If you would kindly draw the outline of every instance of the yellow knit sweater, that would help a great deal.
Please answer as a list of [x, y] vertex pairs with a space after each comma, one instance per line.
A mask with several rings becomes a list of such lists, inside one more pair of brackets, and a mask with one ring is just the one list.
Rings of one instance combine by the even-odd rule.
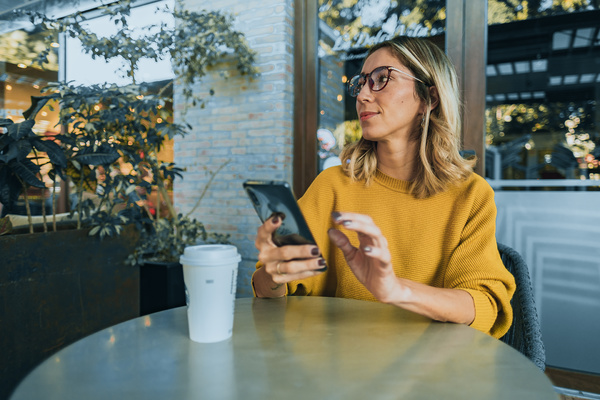
[[367, 187], [361, 182], [352, 182], [338, 166], [321, 172], [299, 202], [304, 215], [328, 266], [327, 272], [314, 277], [288, 283], [288, 294], [330, 296], [376, 301], [374, 297], [355, 277], [346, 263], [341, 251], [330, 242], [326, 231], [332, 227], [342, 230], [356, 248], [359, 242], [355, 233], [333, 224], [331, 216], [332, 211], [354, 212], [369, 215], [387, 239], [394, 269], [397, 276], [436, 287], [455, 288], [467, 291], [474, 299], [476, 314], [472, 327], [498, 338], [505, 334], [512, 322], [512, 309], [509, 303], [515, 289], [515, 279], [505, 268], [498, 253], [495, 236], [496, 210], [493, 191], [484, 179], [474, 173], [465, 181], [444, 192], [425, 199], [416, 199], [408, 193], [408, 182], [396, 180], [378, 171], [373, 183]]

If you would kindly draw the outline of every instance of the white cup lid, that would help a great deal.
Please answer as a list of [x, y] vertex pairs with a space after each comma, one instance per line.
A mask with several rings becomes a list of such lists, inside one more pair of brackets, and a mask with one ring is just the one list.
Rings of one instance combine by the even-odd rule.
[[236, 263], [240, 261], [241, 257], [235, 246], [229, 245], [216, 244], [214, 245], [205, 245], [189, 246], [184, 249], [184, 253], [180, 258], [180, 262], [182, 265], [195, 266], [207, 266], [207, 267], [224, 265], [225, 264]]

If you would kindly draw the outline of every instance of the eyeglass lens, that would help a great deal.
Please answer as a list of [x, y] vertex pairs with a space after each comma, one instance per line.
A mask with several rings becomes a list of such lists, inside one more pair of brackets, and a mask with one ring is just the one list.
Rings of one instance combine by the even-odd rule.
[[352, 97], [356, 97], [360, 92], [366, 81], [368, 80], [369, 87], [373, 91], [379, 91], [383, 89], [386, 85], [388, 83], [391, 71], [388, 67], [383, 66], [377, 68], [368, 74], [361, 74], [354, 77], [350, 80], [348, 87], [349, 93]]

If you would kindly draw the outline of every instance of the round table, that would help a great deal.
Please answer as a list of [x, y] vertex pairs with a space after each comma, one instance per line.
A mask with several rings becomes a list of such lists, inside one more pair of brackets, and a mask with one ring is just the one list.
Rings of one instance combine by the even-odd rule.
[[558, 399], [550, 381], [533, 363], [511, 347], [467, 326], [436, 322], [393, 306], [364, 301], [318, 297], [289, 297], [277, 299], [242, 298], [236, 300], [233, 338], [214, 344], [201, 344], [189, 340], [185, 306], [134, 319], [100, 331], [63, 349], [37, 367], [22, 381], [13, 394], [12, 400], [31, 399], [208, 399], [480, 399]]

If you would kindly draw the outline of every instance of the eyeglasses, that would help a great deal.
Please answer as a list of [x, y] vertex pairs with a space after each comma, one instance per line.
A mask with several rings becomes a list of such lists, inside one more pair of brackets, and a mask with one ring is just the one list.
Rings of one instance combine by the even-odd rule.
[[426, 83], [412, 75], [391, 66], [381, 66], [376, 68], [371, 73], [363, 73], [355, 76], [349, 81], [348, 90], [350, 96], [357, 97], [367, 80], [371, 90], [376, 92], [384, 89], [389, 81], [391, 75], [391, 71], [396, 71], [413, 79], [422, 83]]

